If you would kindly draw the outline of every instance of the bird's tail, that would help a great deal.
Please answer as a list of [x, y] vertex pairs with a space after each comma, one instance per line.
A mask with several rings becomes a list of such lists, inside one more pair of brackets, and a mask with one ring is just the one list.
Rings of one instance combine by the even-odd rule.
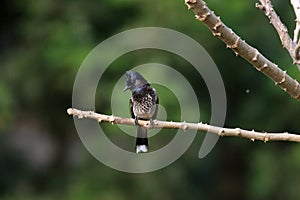
[[139, 126], [137, 127], [137, 131], [136, 148], [136, 153], [145, 152], [149, 151], [148, 150], [148, 144], [147, 129], [143, 127]]

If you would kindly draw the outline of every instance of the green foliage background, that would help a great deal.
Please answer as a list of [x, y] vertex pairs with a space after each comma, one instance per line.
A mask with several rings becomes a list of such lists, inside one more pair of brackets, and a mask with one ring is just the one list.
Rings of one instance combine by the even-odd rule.
[[[54, 0], [32, 1], [3, 0], [1, 5], [0, 40], [0, 198], [5, 200], [16, 199], [70, 199], [74, 200], [89, 199], [218, 199], [297, 199], [300, 194], [300, 144], [280, 142], [271, 143], [252, 142], [239, 138], [221, 138], [211, 153], [201, 161], [197, 156], [204, 134], [200, 132], [187, 152], [178, 160], [164, 169], [146, 174], [127, 174], [108, 168], [93, 158], [83, 146], [74, 127], [72, 118], [66, 114], [66, 109], [71, 106], [72, 89], [75, 76], [82, 61], [94, 47], [107, 38], [122, 31], [138, 27], [153, 26], [170, 28], [184, 33], [198, 41], [209, 53], [219, 68], [225, 84], [228, 101], [226, 127], [239, 127], [274, 132], [287, 131], [300, 133], [299, 117], [300, 113], [300, 104], [285, 93], [271, 81], [225, 47], [223, 43], [212, 36], [205, 26], [194, 19], [193, 13], [187, 9], [182, 1], [163, 1], [113, 0], [109, 1], [83, 0]], [[300, 80], [299, 72], [282, 46], [274, 29], [262, 12], [255, 8], [256, 1], [226, 0], [208, 0], [208, 4], [222, 19], [231, 28], [292, 76]], [[209, 121], [210, 113], [209, 97], [202, 80], [193, 76], [193, 70], [182, 60], [164, 52], [154, 51], [135, 52], [116, 61], [105, 73], [103, 83], [107, 89], [97, 94], [97, 112], [110, 113], [110, 96], [113, 85], [129, 67], [149, 62], [163, 63], [172, 66], [189, 78], [199, 98], [202, 120]], [[274, 1], [276, 9], [292, 34], [294, 26], [294, 15], [288, 1]], [[176, 120], [179, 114], [177, 102], [169, 92], [163, 92], [160, 96], [162, 103], [171, 110], [167, 119]], [[125, 145], [125, 148], [131, 148], [133, 138], [119, 142], [116, 127], [103, 125], [106, 130], [112, 132], [112, 139]], [[168, 141], [170, 137], [160, 136], [156, 141]]]

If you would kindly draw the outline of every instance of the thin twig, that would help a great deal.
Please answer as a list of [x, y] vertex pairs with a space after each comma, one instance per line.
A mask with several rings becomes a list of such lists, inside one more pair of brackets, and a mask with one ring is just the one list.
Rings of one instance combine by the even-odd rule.
[[[256, 7], [263, 11], [264, 11], [265, 15], [269, 18], [271, 24], [273, 25], [277, 32], [283, 46], [289, 53], [292, 59], [294, 64], [297, 64], [298, 68], [300, 69], [299, 51], [297, 47], [297, 42], [293, 41], [289, 35], [287, 27], [284, 25], [275, 11], [272, 4], [270, 0], [259, 0], [261, 4], [256, 3]], [[298, 36], [299, 29], [297, 32], [298, 27], [298, 23], [297, 21], [294, 37], [294, 41]], [[290, 0], [293, 1], [295, 0]]]
[[300, 0], [290, 0], [291, 4], [293, 7], [296, 17], [296, 24], [294, 32], [294, 36], [293, 41], [295, 43], [297, 43], [300, 29]]
[[273, 63], [262, 55], [259, 51], [248, 44], [244, 41], [235, 33], [221, 21], [220, 17], [217, 17], [214, 12], [209, 9], [206, 4], [203, 0], [184, 0], [189, 9], [191, 9], [195, 14], [196, 19], [202, 22], [210, 29], [214, 36], [215, 36], [222, 40], [226, 45], [226, 46], [234, 51], [236, 55], [239, 55], [250, 63], [259, 71], [263, 73], [273, 80], [275, 83], [294, 98], [300, 101], [300, 86], [297, 80], [292, 78], [284, 71], [280, 69], [277, 65]]
[[300, 24], [300, 0], [291, 0], [291, 3], [293, 7], [296, 17], [296, 23], [294, 33], [293, 43], [297, 43], [296, 47], [294, 51], [295, 57], [298, 62], [297, 63], [299, 71], [300, 71], [300, 66], [299, 62], [300, 58], [300, 42], [299, 38]]
[[[216, 134], [220, 136], [233, 136], [246, 138], [252, 141], [258, 140], [266, 142], [271, 141], [283, 141], [300, 142], [300, 135], [295, 134], [291, 134], [287, 132], [281, 133], [274, 133], [260, 132], [245, 130], [238, 128], [226, 128], [214, 126], [203, 123], [174, 122], [154, 120], [154, 124], [151, 126], [149, 121], [139, 120], [138, 123], [141, 126], [148, 128], [161, 128], [172, 129], [193, 130], [202, 131], [211, 133]], [[82, 118], [88, 118], [96, 120], [99, 122], [106, 122], [116, 124], [131, 125], [131, 126], [135, 125], [134, 119], [130, 118], [123, 118], [111, 115], [99, 114], [93, 111], [83, 111], [73, 108], [69, 108], [66, 112], [70, 115], [76, 116], [81, 119]]]

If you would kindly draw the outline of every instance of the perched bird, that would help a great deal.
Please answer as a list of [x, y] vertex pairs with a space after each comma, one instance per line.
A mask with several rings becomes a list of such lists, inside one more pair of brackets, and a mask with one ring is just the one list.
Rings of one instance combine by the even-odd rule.
[[[153, 126], [153, 119], [156, 119], [158, 111], [158, 103], [159, 101], [157, 93], [155, 89], [151, 87], [149, 83], [144, 79], [142, 75], [135, 71], [126, 71], [126, 86], [124, 90], [125, 91], [129, 89], [132, 93], [130, 100], [130, 111], [131, 115], [135, 120], [135, 124], [138, 125], [138, 120], [150, 120], [150, 122]], [[144, 152], [148, 152], [148, 144], [147, 129], [143, 127], [139, 126], [137, 128], [136, 151], [136, 153]]]

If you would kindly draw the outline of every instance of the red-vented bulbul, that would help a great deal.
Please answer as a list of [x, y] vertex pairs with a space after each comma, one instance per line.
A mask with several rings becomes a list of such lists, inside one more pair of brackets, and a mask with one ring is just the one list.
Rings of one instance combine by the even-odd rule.
[[[124, 90], [125, 91], [129, 89], [132, 93], [130, 100], [130, 111], [131, 115], [135, 120], [135, 124], [138, 125], [138, 120], [150, 120], [150, 123], [153, 124], [153, 119], [156, 119], [158, 111], [158, 105], [159, 101], [157, 93], [155, 89], [151, 87], [149, 83], [144, 79], [142, 75], [135, 71], [126, 71], [126, 86]], [[136, 153], [144, 152], [148, 152], [148, 144], [147, 129], [143, 127], [139, 126], [137, 128], [136, 151]]]

